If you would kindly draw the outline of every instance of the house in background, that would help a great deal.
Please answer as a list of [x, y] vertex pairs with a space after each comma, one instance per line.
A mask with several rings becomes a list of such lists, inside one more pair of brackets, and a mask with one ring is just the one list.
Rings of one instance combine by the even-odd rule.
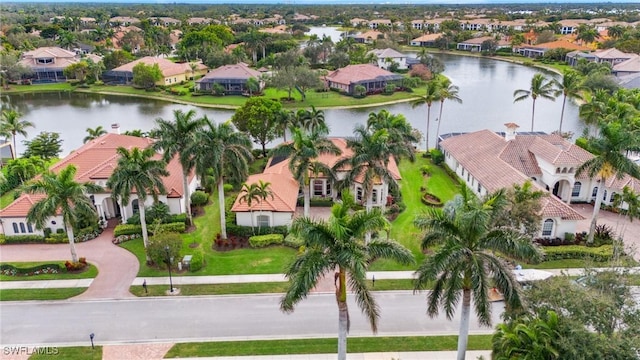
[[[103, 192], [88, 195], [94, 205], [99, 216], [108, 219], [121, 216], [123, 223], [132, 215], [138, 212], [140, 206], [151, 206], [153, 200], [148, 198], [145, 204], [141, 204], [135, 192], [131, 195], [130, 202], [126, 204], [117, 203], [112, 197], [106, 183], [116, 167], [119, 157], [116, 151], [117, 147], [124, 147], [130, 150], [135, 147], [141, 148], [147, 148], [153, 143], [153, 139], [122, 135], [115, 133], [109, 133], [88, 142], [49, 168], [52, 172], [57, 173], [69, 165], [74, 165], [77, 169], [74, 181], [83, 182], [91, 182], [103, 187]], [[42, 198], [42, 195], [35, 195], [23, 194], [9, 205], [0, 211], [0, 219], [3, 223], [5, 235], [43, 234], [43, 230], [37, 230], [34, 225], [26, 222], [26, 216], [32, 205]], [[168, 204], [171, 214], [179, 214], [184, 212], [185, 200], [185, 192], [183, 186], [181, 166], [177, 156], [168, 163], [166, 168], [170, 175], [162, 179], [167, 192], [159, 196], [159, 201]], [[60, 215], [47, 220], [47, 227], [54, 232], [58, 229], [64, 229], [63, 220]], [[195, 191], [199, 184], [193, 171], [188, 178], [188, 185], [191, 192]], [[160, 159], [162, 154], [156, 154], [154, 159]]]
[[502, 48], [506, 48], [512, 45], [507, 41], [505, 39], [497, 40], [492, 36], [486, 36], [482, 37], [473, 38], [459, 43], [457, 43], [457, 50], [469, 51], [474, 52], [478, 52], [482, 51], [482, 46], [485, 41], [496, 41], [497, 47], [496, 45], [496, 50]]
[[223, 86], [226, 94], [240, 95], [246, 93], [250, 93], [246, 85], [249, 78], [254, 78], [259, 81], [261, 90], [264, 86], [264, 82], [260, 81], [261, 76], [261, 72], [252, 69], [242, 62], [234, 65], [225, 65], [210, 71], [202, 78], [196, 81], [196, 89], [200, 91], [212, 91], [215, 83], [219, 84]]
[[157, 26], [162, 26], [166, 27], [173, 26], [179, 26], [181, 23], [181, 21], [174, 18], [168, 17], [150, 17], [149, 20], [151, 23]]
[[[256, 202], [250, 209], [245, 202], [241, 201], [242, 193], [238, 195], [231, 210], [236, 214], [236, 224], [242, 226], [255, 226], [268, 227], [289, 225], [293, 219], [300, 190], [299, 184], [293, 177], [289, 169], [289, 159], [282, 157], [273, 157], [268, 161], [263, 173], [251, 175], [246, 182], [248, 184], [257, 183], [261, 180], [270, 183], [270, 187], [273, 197], [269, 196], [264, 200]], [[338, 200], [341, 194], [336, 190], [336, 184], [322, 174], [310, 174], [309, 190], [312, 198], [320, 198]], [[353, 151], [347, 147], [346, 139], [340, 138], [330, 138], [333, 144], [341, 150], [342, 155], [323, 154], [317, 160], [331, 168], [342, 158], [353, 156]], [[389, 194], [389, 184], [379, 181], [373, 187], [371, 197], [373, 206], [382, 208], [386, 205]], [[363, 178], [359, 176], [349, 190], [354, 196], [357, 203], [362, 204], [366, 203], [362, 187]], [[394, 158], [390, 156], [388, 168], [395, 180], [401, 180], [400, 172]], [[345, 179], [347, 169], [337, 171], [336, 177], [338, 181]]]
[[408, 68], [407, 63], [407, 55], [401, 53], [395, 50], [390, 48], [385, 49], [375, 49], [368, 52], [367, 54], [374, 54], [376, 57], [376, 63], [379, 68], [387, 70], [393, 65], [391, 64], [396, 64], [398, 70], [405, 70]]
[[30, 79], [34, 83], [64, 82], [66, 78], [63, 72], [65, 68], [80, 61], [80, 56], [74, 52], [57, 47], [43, 47], [23, 53], [21, 60], [17, 63], [30, 69], [32, 73], [23, 78]]
[[165, 85], [169, 86], [179, 84], [188, 80], [195, 76], [204, 74], [208, 68], [204, 65], [200, 63], [195, 63], [195, 70], [192, 68], [190, 63], [175, 63], [167, 59], [147, 56], [113, 69], [104, 73], [105, 82], [126, 84], [131, 82], [133, 78], [133, 68], [140, 63], [150, 66], [157, 64], [163, 76], [160, 80], [156, 82], [156, 85]]
[[13, 146], [12, 142], [9, 140], [0, 140], [0, 168], [1, 168], [10, 160], [12, 160], [16, 158], [16, 154], [14, 153]]
[[539, 44], [531, 45], [526, 45], [524, 44], [514, 49], [514, 51], [526, 57], [535, 58], [543, 56], [546, 52], [552, 49], [564, 49], [568, 50], [573, 51], [577, 50], [582, 52], [591, 50], [591, 48], [573, 43], [566, 40], [557, 40], [551, 42]]
[[371, 64], [358, 64], [356, 65], [349, 65], [343, 68], [337, 69], [325, 76], [325, 82], [327, 87], [345, 92], [351, 95], [355, 94], [355, 87], [361, 85], [365, 87], [367, 93], [373, 93], [382, 92], [385, 88], [387, 84], [399, 84], [404, 76], [387, 71]]
[[614, 75], [617, 77], [623, 77], [636, 74], [640, 74], [640, 55], [634, 54], [633, 53], [633, 57], [630, 58], [613, 66], [612, 73]]
[[614, 48], [600, 50], [592, 52], [574, 51], [567, 54], [567, 62], [572, 66], [576, 66], [579, 60], [582, 59], [592, 62], [602, 63], [606, 62], [610, 64], [614, 67], [628, 60], [638, 56], [637, 54], [625, 53]]
[[140, 21], [138, 18], [123, 16], [117, 16], [110, 18], [109, 22], [111, 26], [129, 26], [133, 24], [140, 23]]
[[349, 37], [352, 37], [357, 43], [372, 44], [376, 40], [381, 38], [385, 38], [385, 34], [379, 31], [375, 30], [372, 30], [361, 33], [354, 35], [349, 35]]
[[424, 35], [412, 40], [410, 43], [411, 46], [430, 47], [435, 47], [436, 45], [436, 41], [442, 36], [441, 32], [436, 34], [428, 34]]

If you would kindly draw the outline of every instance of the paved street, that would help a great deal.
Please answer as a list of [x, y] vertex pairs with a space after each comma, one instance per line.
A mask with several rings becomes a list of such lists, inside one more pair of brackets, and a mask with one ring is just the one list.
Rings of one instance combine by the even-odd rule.
[[[328, 337], [337, 336], [337, 310], [334, 294], [317, 294], [303, 300], [292, 314], [284, 314], [279, 309], [279, 295], [158, 298], [112, 300], [0, 303], [0, 340], [3, 345], [88, 345], [88, 334], [95, 333], [96, 344], [103, 344], [224, 340]], [[409, 291], [396, 292], [379, 292], [374, 295], [382, 308], [378, 334], [383, 336], [457, 334], [459, 323], [447, 321], [443, 315], [432, 320], [426, 316], [426, 293], [414, 295]], [[371, 329], [352, 300], [349, 305], [352, 322], [350, 336], [372, 336]], [[470, 333], [491, 333], [492, 329], [479, 327], [475, 317], [470, 324]], [[494, 322], [499, 321], [499, 316], [503, 309], [503, 303], [494, 303]]]

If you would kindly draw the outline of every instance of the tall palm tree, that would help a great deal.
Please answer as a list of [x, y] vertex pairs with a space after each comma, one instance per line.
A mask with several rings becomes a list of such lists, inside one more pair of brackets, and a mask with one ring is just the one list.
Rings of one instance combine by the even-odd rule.
[[26, 218], [29, 223], [33, 223], [37, 229], [43, 229], [51, 216], [62, 215], [65, 230], [69, 241], [72, 260], [75, 264], [78, 260], [74, 240], [74, 229], [80, 218], [90, 215], [97, 217], [96, 211], [91, 201], [86, 194], [102, 191], [102, 187], [92, 183], [78, 183], [74, 178], [77, 170], [74, 165], [69, 165], [57, 174], [46, 172], [37, 180], [27, 184], [21, 189], [28, 194], [42, 194], [44, 198], [35, 203], [29, 210]]
[[622, 194], [616, 194], [613, 201], [612, 206], [617, 208], [622, 206], [623, 204], [627, 205], [626, 215], [631, 223], [633, 219], [640, 218], [640, 194], [635, 193], [629, 186], [624, 186]]
[[[388, 111], [384, 109], [377, 113], [371, 112], [368, 117], [367, 124], [367, 129], [374, 132], [379, 130], [386, 129], [389, 134], [390, 145], [394, 147], [401, 147], [413, 150], [413, 144], [421, 140], [414, 129], [402, 114], [392, 114]], [[409, 151], [408, 154], [410, 160], [414, 161], [414, 151]]]
[[8, 109], [3, 111], [2, 112], [0, 127], [0, 133], [11, 134], [12, 138], [13, 152], [15, 158], [16, 148], [16, 135], [19, 134], [23, 136], [27, 136], [26, 128], [33, 127], [35, 126], [32, 122], [24, 120], [20, 120], [22, 114], [17, 111], [13, 109]]
[[[136, 147], [130, 150], [120, 146], [116, 151], [120, 158], [118, 160], [117, 165], [107, 182], [107, 187], [111, 189], [112, 195], [117, 201], [119, 199], [123, 207], [128, 204], [132, 193], [136, 192], [139, 203], [140, 220], [142, 229], [143, 241], [145, 249], [148, 247], [148, 235], [145, 212], [145, 206], [148, 195], [152, 196], [154, 203], [158, 201], [158, 195], [166, 193], [162, 178], [170, 175], [163, 160], [154, 160], [155, 151], [151, 148], [147, 148], [143, 150]], [[147, 253], [147, 262], [150, 262], [150, 258]]]
[[165, 120], [161, 118], [156, 119], [157, 129], [153, 130], [154, 137], [157, 137], [157, 141], [153, 145], [154, 149], [163, 151], [163, 159], [168, 164], [174, 156], [178, 155], [182, 170], [182, 176], [185, 199], [185, 206], [184, 210], [187, 216], [188, 223], [192, 225], [192, 218], [190, 204], [190, 193], [188, 179], [190, 173], [194, 166], [194, 160], [193, 153], [188, 150], [194, 148], [191, 146], [195, 141], [196, 135], [202, 128], [205, 122], [202, 118], [195, 118], [196, 114], [195, 110], [191, 110], [184, 112], [181, 110], [173, 110], [174, 117], [173, 121]]
[[564, 72], [562, 79], [562, 81], [556, 82], [559, 92], [563, 95], [563, 99], [560, 122], [559, 127], [559, 133], [562, 134], [562, 127], [565, 108], [567, 97], [580, 100], [584, 99], [583, 98], [581, 92], [583, 90], [582, 83], [582, 78], [578, 72], [571, 70], [569, 70]]
[[533, 101], [531, 127], [531, 132], [535, 131], [534, 130], [535, 106], [537, 98], [541, 97], [555, 102], [555, 97], [556, 91], [553, 80], [548, 80], [542, 73], [537, 73], [532, 77], [530, 89], [519, 89], [514, 91], [513, 96], [515, 97], [514, 102], [519, 102], [531, 97]]
[[310, 208], [310, 174], [312, 166], [316, 171], [320, 171], [329, 178], [328, 182], [333, 180], [333, 171], [327, 166], [316, 159], [322, 155], [327, 154], [340, 155], [341, 152], [333, 142], [326, 138], [322, 132], [314, 131], [309, 133], [298, 128], [292, 128], [292, 141], [279, 145], [273, 152], [273, 157], [285, 157], [289, 158], [289, 169], [298, 183], [304, 195], [304, 216], [308, 217]]
[[305, 249], [286, 270], [286, 275], [289, 280], [289, 288], [281, 300], [280, 307], [284, 312], [293, 312], [295, 305], [306, 297], [326, 272], [336, 271], [336, 299], [339, 311], [338, 324], [338, 360], [345, 360], [347, 349], [347, 335], [350, 325], [347, 303], [347, 284], [351, 288], [362, 311], [369, 320], [372, 331], [377, 333], [377, 326], [380, 310], [366, 283], [366, 271], [371, 260], [383, 258], [391, 259], [404, 264], [410, 264], [414, 261], [411, 252], [395, 241], [377, 239], [367, 243], [362, 242], [363, 235], [370, 231], [378, 231], [387, 229], [389, 224], [379, 210], [370, 212], [350, 210], [353, 202], [352, 197], [343, 192], [343, 202], [333, 206], [329, 220], [314, 220], [307, 217], [298, 218], [293, 222], [291, 230], [293, 234], [304, 241]]
[[439, 137], [440, 131], [440, 125], [443, 121], [442, 113], [445, 100], [450, 100], [459, 103], [463, 103], [462, 99], [458, 96], [459, 87], [452, 84], [448, 78], [444, 78], [441, 82], [439, 95], [440, 99], [440, 104], [439, 115], [436, 133], [436, 140], [437, 142]]
[[271, 183], [269, 182], [265, 182], [260, 179], [258, 183], [250, 183], [252, 184], [243, 183], [241, 189], [239, 202], [241, 203], [246, 202], [251, 214], [251, 223], [252, 231], [254, 230], [253, 211], [253, 204], [255, 203], [259, 204], [264, 201], [269, 197], [273, 198], [273, 194], [271, 188], [270, 189]]
[[224, 183], [225, 177], [232, 179], [237, 183], [243, 182], [249, 174], [249, 163], [252, 159], [251, 148], [251, 142], [246, 134], [236, 132], [230, 123], [226, 122], [215, 125], [204, 116], [205, 126], [197, 135], [192, 145], [195, 149], [191, 150], [195, 157], [195, 168], [202, 179], [208, 171], [212, 169], [213, 180], [217, 185], [222, 239], [227, 239], [225, 206]]
[[583, 121], [591, 130], [598, 128], [599, 122], [605, 117], [606, 103], [607, 99], [610, 97], [609, 93], [605, 90], [599, 89], [594, 92], [588, 101], [579, 106], [579, 116]]
[[317, 110], [312, 104], [311, 110], [307, 110], [303, 109], [299, 110], [296, 115], [299, 123], [303, 128], [309, 132], [315, 132], [327, 134], [329, 133], [329, 129], [326, 123], [324, 114], [324, 110]]
[[87, 128], [86, 131], [89, 134], [83, 139], [83, 143], [93, 140], [107, 133], [107, 131], [101, 126], [99, 126], [95, 128]]
[[462, 304], [458, 342], [458, 360], [464, 360], [467, 347], [471, 302], [473, 297], [474, 308], [481, 324], [489, 326], [491, 322], [491, 308], [489, 298], [490, 288], [495, 287], [503, 293], [507, 306], [516, 308], [522, 305], [521, 288], [502, 256], [517, 259], [536, 260], [541, 257], [539, 251], [527, 237], [515, 229], [495, 225], [496, 220], [507, 202], [504, 190], [489, 195], [482, 199], [478, 199], [469, 188], [464, 187], [461, 194], [446, 204], [444, 209], [430, 208], [426, 214], [417, 216], [415, 223], [417, 227], [426, 231], [422, 243], [422, 249], [435, 248], [435, 253], [425, 259], [416, 271], [415, 290], [423, 290], [432, 282], [433, 289], [427, 298], [429, 317], [437, 316], [442, 306], [448, 319], [452, 319], [462, 296]]
[[637, 164], [626, 156], [627, 151], [640, 151], [640, 135], [637, 129], [631, 129], [632, 125], [617, 121], [609, 123], [601, 122], [599, 130], [599, 137], [589, 137], [588, 141], [590, 150], [595, 156], [578, 167], [576, 171], [576, 177], [586, 173], [590, 178], [599, 180], [587, 243], [592, 243], [594, 238], [595, 229], [603, 195], [604, 188], [608, 180], [614, 176], [618, 179], [624, 178], [625, 173], [636, 178], [640, 178], [640, 169]]
[[440, 95], [440, 84], [437, 80], [432, 80], [426, 83], [426, 93], [424, 96], [420, 96], [415, 100], [411, 103], [412, 109], [426, 104], [427, 108], [426, 136], [426, 151], [429, 152], [430, 117], [430, 113], [431, 107], [433, 103], [441, 100]]
[[298, 126], [299, 122], [295, 112], [292, 110], [285, 109], [281, 109], [279, 113], [277, 114], [276, 119], [278, 132], [283, 135], [283, 141], [287, 143], [287, 132], [290, 128]]

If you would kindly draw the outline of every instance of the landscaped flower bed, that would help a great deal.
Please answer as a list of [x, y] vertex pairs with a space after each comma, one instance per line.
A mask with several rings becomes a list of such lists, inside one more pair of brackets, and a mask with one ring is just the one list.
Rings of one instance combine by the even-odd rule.
[[0, 274], [10, 276], [22, 277], [23, 276], [31, 276], [43, 274], [56, 274], [61, 272], [62, 270], [61, 266], [57, 264], [46, 264], [28, 268], [19, 268], [8, 264], [0, 265]]

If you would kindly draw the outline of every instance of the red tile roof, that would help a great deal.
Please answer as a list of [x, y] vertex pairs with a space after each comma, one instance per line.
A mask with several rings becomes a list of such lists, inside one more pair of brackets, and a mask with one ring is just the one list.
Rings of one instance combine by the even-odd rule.
[[358, 64], [356, 65], [350, 65], [333, 71], [326, 76], [326, 80], [336, 83], [348, 85], [352, 83], [356, 83], [364, 81], [372, 81], [379, 77], [386, 80], [389, 77], [398, 77], [400, 76], [371, 64]]
[[[152, 65], [157, 64], [160, 69], [164, 77], [182, 74], [191, 74], [192, 71], [189, 63], [175, 63], [169, 60], [162, 58], [147, 56], [113, 69], [112, 71], [125, 72], [132, 72], [134, 67], [139, 63], [143, 63], [147, 65]], [[203, 68], [205, 65], [199, 64], [199, 69]]]

